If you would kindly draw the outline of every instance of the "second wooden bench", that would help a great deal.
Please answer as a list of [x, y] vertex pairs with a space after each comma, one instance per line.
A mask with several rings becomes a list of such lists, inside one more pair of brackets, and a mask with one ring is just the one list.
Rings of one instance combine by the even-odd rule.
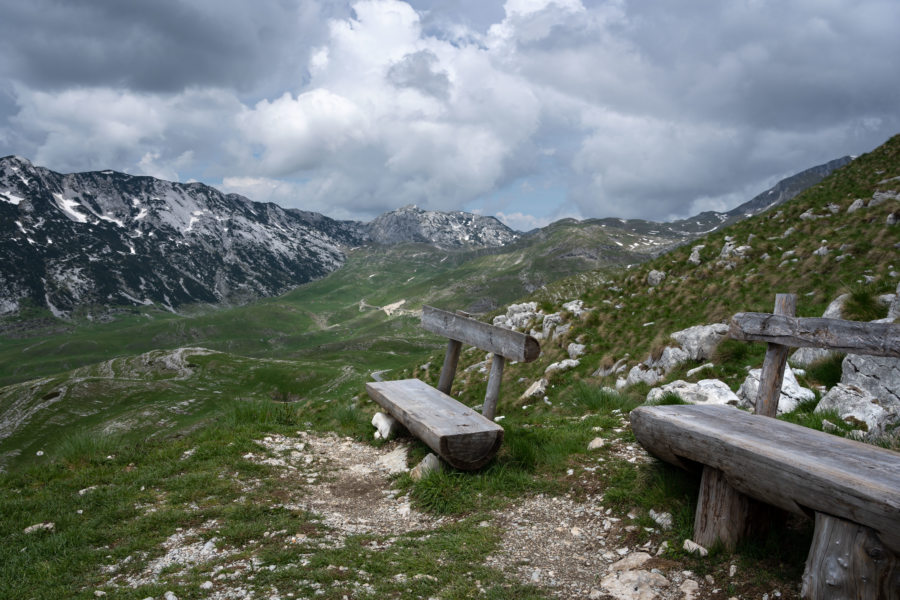
[[[462, 470], [475, 470], [487, 464], [496, 454], [503, 440], [503, 428], [493, 422], [505, 361], [530, 362], [539, 357], [540, 348], [536, 338], [522, 333], [498, 327], [461, 315], [426, 306], [422, 315], [422, 325], [425, 330], [450, 338], [437, 389], [417, 379], [366, 383], [366, 389], [370, 397], [452, 466]], [[463, 342], [493, 354], [492, 365], [481, 414], [452, 398], [450, 394]]]

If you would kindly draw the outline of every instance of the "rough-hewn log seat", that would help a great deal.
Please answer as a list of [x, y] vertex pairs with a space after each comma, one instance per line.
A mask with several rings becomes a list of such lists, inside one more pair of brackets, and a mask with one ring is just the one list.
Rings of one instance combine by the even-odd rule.
[[725, 406], [682, 405], [676, 406], [641, 406], [631, 412], [632, 427], [639, 442], [654, 455], [675, 465], [686, 466], [681, 458], [713, 467], [721, 471], [730, 485], [746, 495], [795, 513], [810, 515], [812, 511], [835, 515], [867, 526], [875, 530], [885, 544], [900, 553], [900, 453]]
[[705, 466], [695, 522], [695, 539], [707, 544], [718, 540], [727, 543], [739, 539], [748, 523], [746, 506], [735, 509], [743, 497], [720, 493], [725, 485], [745, 496], [790, 511], [815, 518], [815, 535], [804, 576], [804, 598], [862, 598], [898, 600], [900, 591], [900, 453], [725, 406], [679, 405], [675, 406], [643, 406], [632, 410], [630, 418], [635, 437], [645, 448], [660, 459], [687, 469], [695, 462]]
[[407, 379], [395, 381], [366, 383], [366, 388], [369, 395], [412, 433], [453, 466], [462, 470], [474, 470], [483, 466], [493, 458], [503, 441], [503, 429], [497, 424], [440, 391], [417, 379]]

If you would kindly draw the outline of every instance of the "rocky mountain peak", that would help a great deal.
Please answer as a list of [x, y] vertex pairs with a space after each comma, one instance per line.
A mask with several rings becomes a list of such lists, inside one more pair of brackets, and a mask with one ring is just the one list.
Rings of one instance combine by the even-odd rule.
[[383, 214], [371, 222], [367, 228], [370, 240], [375, 243], [387, 245], [416, 242], [430, 244], [445, 248], [484, 247], [495, 247], [502, 246], [518, 238], [518, 234], [495, 218], [458, 211], [444, 212], [423, 210], [414, 205], [408, 205], [399, 209]]

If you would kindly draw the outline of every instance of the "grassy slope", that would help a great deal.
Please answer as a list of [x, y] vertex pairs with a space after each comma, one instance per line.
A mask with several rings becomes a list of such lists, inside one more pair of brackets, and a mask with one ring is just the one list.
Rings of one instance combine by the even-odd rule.
[[[576, 297], [599, 309], [576, 321], [567, 337], [543, 345], [544, 355], [537, 363], [508, 365], [498, 413], [504, 416], [505, 442], [497, 461], [478, 474], [442, 473], [415, 484], [403, 477], [399, 482], [424, 507], [437, 512], [479, 515], [512, 497], [539, 492], [578, 496], [598, 490], [620, 516], [636, 507], [635, 524], [653, 527], [646, 511], [665, 509], [675, 514], [675, 529], [665, 535], [672, 548], [666, 556], [699, 573], [718, 576], [736, 561], [743, 576], [729, 584], [726, 593], [759, 596], [776, 588], [791, 598], [803, 564], [808, 528], [744, 545], [734, 559], [715, 552], [706, 562], [684, 556], [679, 541], [690, 535], [696, 482], [659, 462], [638, 467], [617, 457], [610, 447], [635, 443], [620, 419], [647, 391], [639, 386], [621, 395], [604, 392], [590, 374], [600, 364], [629, 353], [634, 362], [665, 343], [669, 332], [696, 324], [722, 320], [737, 311], [770, 310], [776, 291], [800, 293], [799, 314], [817, 316], [840, 291], [881, 291], [893, 287], [900, 228], [884, 225], [888, 212], [897, 210], [896, 202], [847, 214], [846, 209], [855, 198], [869, 198], [875, 189], [897, 189], [876, 182], [900, 175], [900, 138], [895, 138], [783, 207], [704, 239], [701, 266], [688, 264], [689, 246], [627, 271], [579, 274], [534, 293], [547, 312]], [[414, 306], [424, 298], [450, 308], [479, 298], [478, 268], [496, 262], [513, 278], [524, 261], [502, 256], [483, 256], [445, 268], [431, 251], [411, 247], [397, 264], [387, 252], [353, 256], [345, 273], [256, 306], [187, 319], [162, 316], [163, 326], [134, 316], [131, 331], [93, 329], [95, 338], [115, 334], [132, 354], [161, 341], [173, 346], [202, 343], [231, 353], [308, 360], [311, 386], [290, 379], [298, 370], [289, 364], [217, 354], [192, 360], [195, 379], [156, 387], [161, 406], [189, 395], [226, 390], [229, 397], [259, 399], [292, 394], [301, 399], [282, 408], [274, 422], [267, 412], [219, 422], [227, 427], [208, 427], [148, 441], [137, 454], [116, 435], [70, 439], [50, 453], [48, 465], [20, 468], [0, 478], [4, 514], [15, 514], [2, 535], [15, 537], [27, 521], [42, 519], [41, 502], [59, 490], [71, 490], [104, 473], [99, 466], [112, 443], [134, 464], [159, 464], [154, 487], [178, 487], [184, 473], [206, 480], [221, 468], [247, 468], [236, 463], [227, 444], [246, 449], [239, 422], [257, 433], [301, 426], [334, 430], [361, 438], [369, 436], [367, 421], [374, 409], [360, 391], [368, 367], [393, 368], [392, 376], [418, 375], [434, 382], [437, 369], [418, 369], [423, 362], [440, 363], [435, 341], [418, 333], [414, 318], [387, 318], [373, 310], [360, 312], [359, 298], [378, 306], [406, 299]], [[91, 573], [105, 544], [117, 549], [131, 533], [113, 525], [145, 483], [122, 476], [121, 501], [109, 497], [108, 511], [98, 515], [95, 529], [110, 528], [103, 539], [76, 537], [40, 542], [25, 570], [15, 570], [20, 561], [7, 552], [0, 582], [27, 581], [36, 597], [53, 597], [74, 573]], [[577, 370], [552, 377], [547, 402], [523, 402], [517, 397], [553, 361], [563, 357], [565, 344], [580, 338], [589, 348]], [[760, 366], [763, 345], [726, 343], [714, 369], [701, 377], [718, 376], [737, 388], [747, 365]], [[494, 541], [469, 540], [480, 550], [450, 563], [451, 586], [465, 596], [467, 576]], [[209, 464], [165, 471], [179, 451], [197, 444], [209, 444]], [[485, 377], [474, 372], [460, 377], [454, 394], [472, 406], [484, 395]], [[174, 501], [157, 526], [163, 536], [195, 519]], [[753, 247], [745, 258], [719, 264], [717, 257], [726, 235]], [[267, 519], [298, 519], [297, 515], [235, 515], [246, 527], [268, 529]], [[146, 535], [114, 551], [117, 558], [159, 542]], [[223, 511], [236, 491], [213, 492], [208, 511]], [[644, 281], [650, 268], [667, 271], [666, 282], [651, 291]], [[811, 207], [817, 215], [831, 215], [825, 208], [830, 202], [839, 206], [839, 213], [808, 222], [798, 218]], [[596, 435], [608, 440], [606, 449], [589, 455], [585, 444]], [[452, 544], [460, 532], [447, 530], [434, 536], [435, 543]], [[344, 371], [337, 365], [349, 365], [354, 371], [338, 388], [327, 389]], [[245, 499], [242, 510], [261, 510], [265, 497]], [[407, 596], [403, 586], [386, 583], [381, 592]], [[483, 359], [479, 352], [466, 352], [461, 368]], [[147, 383], [135, 382], [135, 406], [152, 399], [139, 397]], [[73, 549], [65, 563], [54, 546], [62, 543]], [[825, 258], [811, 254], [824, 240], [831, 251]], [[27, 345], [0, 348], [4, 361]], [[795, 250], [797, 261], [781, 264], [783, 251]], [[71, 511], [73, 502], [60, 500], [59, 511]], [[577, 479], [567, 475], [567, 470], [591, 475]], [[79, 341], [90, 350], [88, 329]], [[155, 342], [137, 338], [152, 330]], [[520, 589], [520, 596], [538, 594], [534, 589]], [[669, 377], [683, 377], [688, 364]], [[833, 260], [840, 253], [852, 256], [840, 262]], [[864, 273], [875, 279], [864, 287]], [[426, 452], [419, 444], [413, 458]], [[404, 559], [386, 556], [387, 564]], [[640, 529], [637, 542], [649, 535]]]

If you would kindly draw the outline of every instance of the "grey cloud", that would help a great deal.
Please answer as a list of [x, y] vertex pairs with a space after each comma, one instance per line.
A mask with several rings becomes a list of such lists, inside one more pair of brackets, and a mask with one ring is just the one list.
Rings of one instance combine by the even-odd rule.
[[445, 100], [449, 97], [450, 89], [450, 81], [446, 72], [439, 69], [439, 62], [437, 57], [434, 53], [427, 50], [423, 50], [406, 55], [401, 60], [391, 66], [387, 74], [388, 79], [394, 86], [413, 88], [439, 99]]
[[249, 91], [275, 74], [293, 76], [295, 85], [301, 84], [307, 49], [324, 33], [320, 22], [323, 16], [316, 2], [293, 3], [265, 0], [250, 2], [215, 0], [156, 0], [149, 2], [122, 0], [81, 0], [77, 2], [59, 2], [51, 0], [6, 3], [0, 26], [0, 72], [35, 89], [58, 90], [73, 86], [103, 86], [153, 92], [176, 92], [191, 86], [214, 86]]

